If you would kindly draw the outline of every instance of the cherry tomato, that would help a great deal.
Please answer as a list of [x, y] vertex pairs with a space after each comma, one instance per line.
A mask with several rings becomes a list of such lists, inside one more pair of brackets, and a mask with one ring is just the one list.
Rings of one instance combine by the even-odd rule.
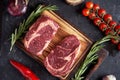
[[119, 36], [120, 34], [120, 25], [116, 25], [118, 26], [115, 26], [115, 30]]
[[93, 8], [93, 2], [89, 1], [87, 2], [86, 3], [86, 8], [90, 9]]
[[114, 44], [118, 44], [119, 42], [119, 40], [112, 38], [111, 37], [111, 42]]
[[112, 16], [109, 14], [105, 14], [104, 17], [104, 21], [108, 23], [108, 22], [112, 21]]
[[88, 16], [90, 14], [90, 10], [86, 8], [82, 10], [82, 14], [85, 16]]
[[112, 29], [108, 28], [110, 29], [106, 29], [105, 34], [106, 35], [114, 35], [115, 33]]
[[99, 9], [98, 11], [98, 15], [101, 17], [103, 17], [106, 13], [107, 12], [103, 9]]
[[116, 32], [120, 31], [120, 25], [118, 25], [116, 26], [115, 27]]
[[94, 4], [93, 7], [94, 11], [95, 10], [101, 9], [100, 8], [98, 4]]
[[94, 20], [94, 24], [98, 26], [101, 22], [101, 19], [99, 18], [95, 18]]
[[106, 24], [104, 23], [100, 23], [99, 28], [101, 31], [104, 31], [108, 28]]
[[118, 50], [120, 50], [120, 42], [118, 45]]
[[88, 18], [92, 20], [96, 17], [95, 13], [90, 13], [88, 17], [90, 17]]
[[114, 29], [114, 27], [118, 24], [114, 21], [110, 21], [109, 24], [110, 27]]

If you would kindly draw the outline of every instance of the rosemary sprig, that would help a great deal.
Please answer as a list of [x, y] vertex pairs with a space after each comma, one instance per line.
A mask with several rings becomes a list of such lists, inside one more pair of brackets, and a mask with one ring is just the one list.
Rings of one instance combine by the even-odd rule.
[[17, 28], [16, 28], [14, 33], [12, 33], [11, 38], [11, 44], [10, 51], [11, 51], [15, 43], [19, 38], [20, 40], [20, 38], [22, 35], [30, 26], [37, 17], [40, 16], [41, 13], [45, 10], [57, 10], [58, 9], [55, 5], [51, 6], [49, 5], [44, 7], [43, 5], [39, 5], [37, 9], [31, 13], [27, 19], [22, 22], [24, 23], [20, 23], [18, 30]]
[[94, 44], [91, 48], [88, 54], [85, 59], [76, 73], [73, 79], [72, 77], [72, 80], [82, 80], [85, 78], [82, 76], [88, 68], [88, 65], [93, 62], [97, 59], [98, 59], [98, 55], [95, 53], [98, 51], [102, 48], [105, 47], [101, 44], [108, 41], [115, 36], [109, 35], [104, 37], [100, 40], [99, 40], [96, 42]]

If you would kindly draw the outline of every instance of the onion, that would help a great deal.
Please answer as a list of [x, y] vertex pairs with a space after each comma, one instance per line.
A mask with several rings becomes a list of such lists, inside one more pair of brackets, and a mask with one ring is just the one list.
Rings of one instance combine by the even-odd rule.
[[24, 14], [26, 12], [28, 3], [28, 0], [10, 0], [8, 7], [8, 11], [11, 15], [16, 16]]

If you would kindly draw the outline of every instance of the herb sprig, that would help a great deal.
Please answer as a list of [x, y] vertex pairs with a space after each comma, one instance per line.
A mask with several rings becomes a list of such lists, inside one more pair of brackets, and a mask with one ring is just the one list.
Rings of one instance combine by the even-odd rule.
[[110, 35], [109, 35], [104, 37], [100, 40], [99, 40], [96, 42], [94, 44], [91, 48], [88, 54], [85, 59], [76, 73], [73, 79], [72, 77], [72, 80], [82, 80], [85, 78], [82, 76], [88, 68], [88, 65], [92, 63], [93, 62], [98, 59], [98, 55], [95, 53], [98, 51], [105, 46], [101, 44], [110, 40], [110, 39], [114, 37], [115, 38], [114, 36]]
[[39, 16], [40, 16], [41, 13], [45, 10], [58, 10], [57, 6], [54, 5], [52, 6], [49, 5], [44, 7], [43, 5], [39, 5], [36, 10], [31, 13], [28, 18], [21, 23], [20, 24], [18, 29], [16, 28], [14, 33], [12, 33], [11, 38], [11, 44], [10, 51], [11, 51], [15, 43], [19, 38], [20, 40], [20, 38], [24, 32], [28, 29], [34, 20]]

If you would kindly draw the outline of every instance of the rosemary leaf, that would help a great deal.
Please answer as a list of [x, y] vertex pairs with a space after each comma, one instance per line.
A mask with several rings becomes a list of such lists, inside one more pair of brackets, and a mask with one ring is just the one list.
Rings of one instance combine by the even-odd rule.
[[58, 10], [58, 9], [55, 5], [51, 6], [49, 5], [47, 6], [39, 5], [36, 10], [31, 13], [28, 18], [21, 23], [20, 24], [18, 29], [16, 28], [14, 33], [12, 33], [11, 38], [11, 44], [10, 51], [11, 51], [15, 43], [19, 38], [20, 40], [20, 36], [21, 37], [24, 32], [25, 34], [26, 29], [27, 31], [28, 29], [35, 19], [40, 16], [41, 13], [45, 10]]
[[95, 61], [97, 58], [98, 60], [98, 55], [95, 53], [97, 52], [102, 48], [104, 47], [102, 44], [108, 41], [112, 38], [116, 36], [114, 36], [109, 35], [102, 38], [102, 39], [97, 41], [97, 42], [94, 43], [89, 52], [85, 59], [82, 63], [75, 75], [73, 79], [72, 77], [72, 80], [83, 80], [84, 79], [83, 75], [88, 68], [88, 65]]

